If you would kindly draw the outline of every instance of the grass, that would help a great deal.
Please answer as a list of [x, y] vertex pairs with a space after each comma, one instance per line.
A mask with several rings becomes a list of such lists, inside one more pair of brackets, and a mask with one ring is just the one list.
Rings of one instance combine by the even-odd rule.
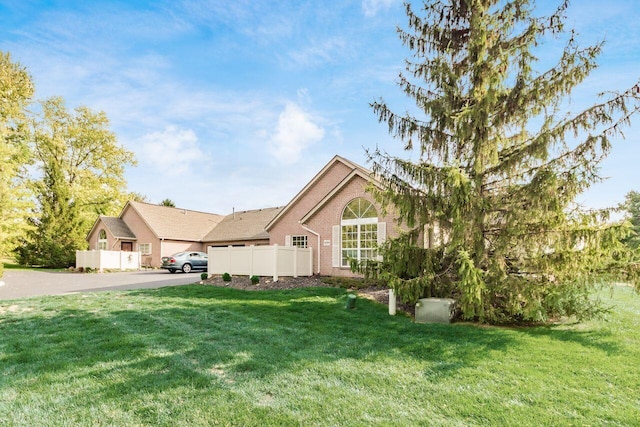
[[58, 268], [54, 269], [35, 266], [25, 266], [18, 264], [15, 260], [11, 259], [2, 259], [0, 261], [3, 265], [5, 270], [23, 270], [46, 271], [65, 271], [69, 269], [63, 268]]
[[608, 321], [529, 328], [494, 328], [468, 324], [438, 325], [413, 324], [406, 316], [389, 317], [385, 306], [359, 298], [355, 310], [345, 310], [346, 294], [343, 289], [323, 288], [256, 292], [192, 285], [151, 290], [44, 297], [0, 302], [0, 424], [4, 426], [50, 426], [275, 425], [397, 425], [485, 426], [490, 425], [638, 425], [640, 418], [640, 333], [640, 298], [629, 288], [618, 287], [613, 293], [614, 313]]

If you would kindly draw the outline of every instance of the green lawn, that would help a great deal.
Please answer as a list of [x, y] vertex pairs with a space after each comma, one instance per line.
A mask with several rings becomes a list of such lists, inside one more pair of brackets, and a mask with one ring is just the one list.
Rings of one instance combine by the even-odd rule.
[[510, 425], [636, 425], [640, 424], [640, 297], [629, 288], [617, 287], [613, 294], [614, 313], [607, 321], [533, 328], [480, 327], [468, 324], [420, 325], [403, 316], [389, 317], [385, 306], [359, 298], [354, 311], [345, 311], [345, 290], [330, 288], [253, 292], [194, 285], [152, 290], [88, 294], [0, 301], [0, 426], [228, 425], [398, 425]]

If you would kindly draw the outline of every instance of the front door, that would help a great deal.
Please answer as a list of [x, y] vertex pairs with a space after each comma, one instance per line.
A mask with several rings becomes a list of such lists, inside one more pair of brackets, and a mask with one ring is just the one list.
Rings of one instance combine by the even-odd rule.
[[131, 242], [121, 242], [121, 251], [133, 252], [133, 243]]

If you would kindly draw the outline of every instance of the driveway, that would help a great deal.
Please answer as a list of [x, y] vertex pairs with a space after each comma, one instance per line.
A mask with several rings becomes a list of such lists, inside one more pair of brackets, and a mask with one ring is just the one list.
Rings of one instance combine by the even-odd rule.
[[172, 274], [165, 270], [155, 270], [107, 273], [92, 273], [86, 274], [80, 273], [22, 270], [10, 270], [4, 269], [4, 274], [0, 281], [5, 283], [0, 288], [0, 300], [46, 295], [57, 295], [80, 292], [91, 292], [153, 288], [189, 284], [200, 281], [200, 272], [195, 272], [188, 274], [180, 273]]

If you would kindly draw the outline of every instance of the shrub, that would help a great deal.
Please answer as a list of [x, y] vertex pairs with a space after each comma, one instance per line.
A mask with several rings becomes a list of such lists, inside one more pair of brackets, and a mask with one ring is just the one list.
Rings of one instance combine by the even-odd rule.
[[206, 272], [202, 272], [200, 276], [201, 278], [201, 280], [205, 280], [208, 279], [208, 273]]
[[260, 278], [258, 276], [254, 275], [250, 277], [250, 279], [252, 284], [255, 285], [259, 284]]
[[224, 273], [222, 276], [223, 281], [228, 282], [232, 281], [231, 280], [231, 275], [228, 273]]

